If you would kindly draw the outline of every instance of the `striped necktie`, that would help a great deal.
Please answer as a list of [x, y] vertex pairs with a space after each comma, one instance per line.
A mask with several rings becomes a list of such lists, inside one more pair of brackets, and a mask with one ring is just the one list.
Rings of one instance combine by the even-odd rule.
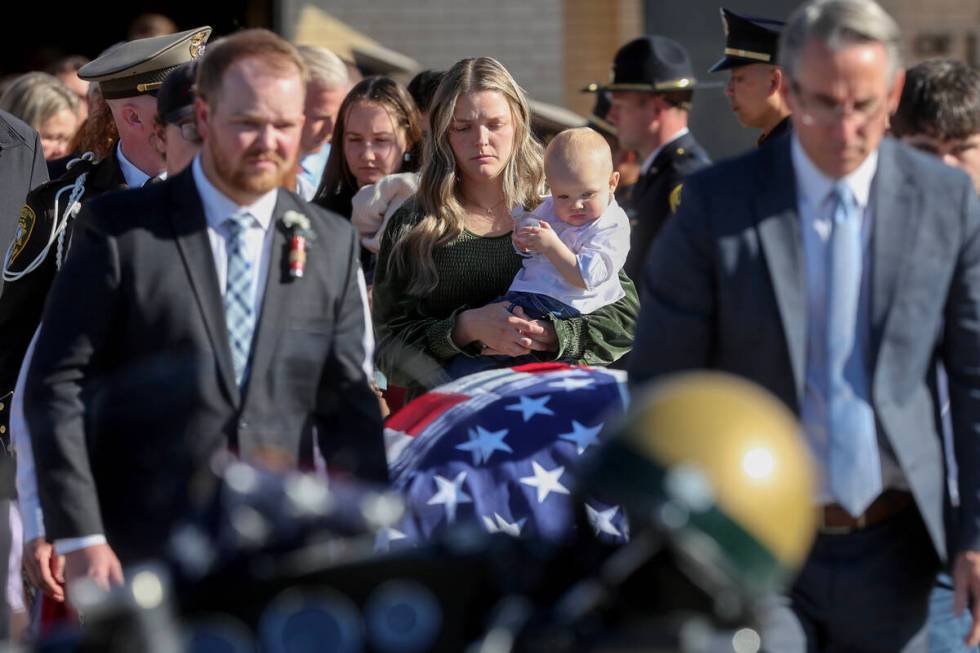
[[247, 375], [250, 352], [255, 326], [255, 312], [252, 273], [252, 264], [247, 258], [246, 236], [247, 230], [254, 224], [254, 216], [246, 211], [232, 216], [225, 221], [230, 235], [227, 241], [227, 276], [224, 303], [226, 322], [236, 381], [241, 388]]

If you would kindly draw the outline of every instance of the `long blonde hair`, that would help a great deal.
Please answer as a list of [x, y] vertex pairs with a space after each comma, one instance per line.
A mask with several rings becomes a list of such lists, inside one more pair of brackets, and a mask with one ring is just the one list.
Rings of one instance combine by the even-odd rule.
[[504, 66], [493, 58], [482, 57], [461, 60], [448, 71], [439, 85], [431, 104], [430, 123], [430, 136], [425, 142], [419, 189], [416, 196], [417, 205], [424, 217], [411, 229], [396, 237], [388, 266], [388, 274], [410, 280], [406, 290], [411, 295], [422, 296], [434, 290], [439, 280], [433, 257], [434, 250], [451, 242], [461, 234], [464, 228], [464, 211], [459, 195], [461, 178], [448, 136], [458, 99], [464, 94], [485, 91], [498, 91], [509, 101], [514, 127], [514, 149], [502, 172], [504, 200], [508, 207], [521, 206], [529, 211], [539, 203], [543, 184], [542, 147], [532, 133], [529, 107], [524, 93]]

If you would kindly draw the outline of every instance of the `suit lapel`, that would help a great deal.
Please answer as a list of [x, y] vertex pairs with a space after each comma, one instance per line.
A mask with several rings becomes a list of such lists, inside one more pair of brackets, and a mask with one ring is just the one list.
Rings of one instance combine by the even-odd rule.
[[224, 314], [224, 305], [218, 281], [213, 254], [208, 236], [206, 217], [189, 167], [175, 179], [172, 188], [173, 209], [170, 213], [176, 241], [216, 356], [219, 373], [232, 401], [237, 404], [239, 400], [239, 389], [235, 380]]
[[[266, 284], [263, 294], [263, 300], [254, 338], [251, 359], [250, 378], [256, 379], [268, 368], [279, 338], [287, 296], [289, 277], [286, 263], [288, 258], [285, 254], [288, 247], [287, 236], [281, 220], [282, 214], [291, 209], [304, 212], [285, 191], [280, 190], [270, 226], [272, 239]], [[246, 398], [249, 391], [246, 388]]]
[[760, 153], [770, 159], [759, 167], [768, 178], [760, 180], [756, 206], [759, 222], [757, 227], [780, 314], [796, 387], [797, 402], [803, 397], [806, 347], [807, 297], [805, 283], [805, 268], [800, 221], [797, 205], [796, 184], [790, 153], [790, 140], [786, 140]]
[[879, 160], [871, 191], [873, 216], [872, 233], [872, 270], [870, 303], [871, 339], [874, 368], [888, 322], [888, 316], [894, 303], [899, 281], [913, 256], [915, 236], [920, 220], [919, 194], [915, 190], [916, 180], [905, 174], [896, 161], [895, 142], [884, 138], [879, 149]]

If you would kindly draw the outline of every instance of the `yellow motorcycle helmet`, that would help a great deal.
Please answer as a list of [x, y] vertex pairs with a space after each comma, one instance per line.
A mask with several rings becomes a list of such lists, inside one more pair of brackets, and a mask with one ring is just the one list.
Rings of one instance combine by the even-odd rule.
[[712, 586], [724, 586], [750, 602], [783, 589], [803, 563], [815, 536], [815, 469], [795, 417], [779, 400], [757, 385], [734, 376], [713, 372], [690, 372], [667, 378], [634, 396], [632, 408], [611, 433], [583, 477], [585, 489], [624, 505], [635, 537], [646, 528], [658, 530], [693, 573], [710, 578]]

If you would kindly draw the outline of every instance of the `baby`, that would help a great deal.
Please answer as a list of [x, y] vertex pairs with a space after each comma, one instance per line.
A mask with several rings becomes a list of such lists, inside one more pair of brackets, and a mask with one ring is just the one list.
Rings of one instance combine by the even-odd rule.
[[545, 174], [551, 193], [530, 215], [521, 220], [513, 235], [513, 241], [519, 251], [529, 254], [503, 299], [523, 308], [528, 317], [533, 319], [577, 317], [618, 301], [625, 293], [617, 277], [625, 262], [630, 247], [630, 227], [626, 214], [613, 197], [620, 175], [614, 170], [607, 140], [589, 127], [564, 130], [553, 138], [545, 153]]
[[[551, 192], [533, 212], [521, 218], [512, 235], [515, 248], [527, 257], [507, 292], [499, 301], [508, 302], [510, 311], [519, 306], [529, 319], [566, 319], [588, 314], [622, 298], [625, 294], [618, 276], [626, 260], [630, 244], [630, 228], [627, 216], [614, 197], [620, 174], [614, 171], [610, 148], [602, 136], [590, 128], [576, 128], [563, 131], [554, 137], [545, 153], [545, 175]], [[534, 357], [483, 356], [472, 358], [461, 355], [452, 360], [447, 370], [452, 379], [484, 370], [533, 362]]]

